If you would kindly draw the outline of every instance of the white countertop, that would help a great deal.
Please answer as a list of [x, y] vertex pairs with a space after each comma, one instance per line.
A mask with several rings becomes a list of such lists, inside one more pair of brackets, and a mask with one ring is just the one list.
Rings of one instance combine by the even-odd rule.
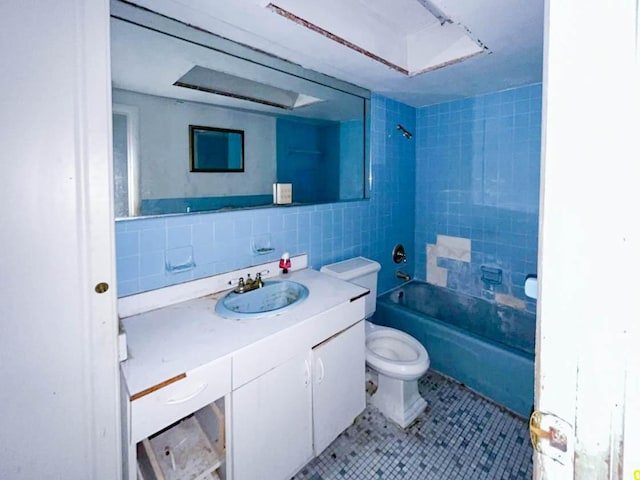
[[305, 321], [313, 321], [313, 317], [338, 306], [366, 293], [366, 289], [310, 269], [305, 269], [269, 279], [284, 279], [296, 281], [306, 286], [310, 292], [308, 298], [299, 304], [284, 310], [281, 314], [266, 318], [235, 320], [223, 318], [215, 313], [215, 304], [227, 291], [220, 292], [121, 319], [121, 323], [127, 335], [128, 359], [120, 364], [130, 395], [135, 394], [195, 368], [231, 355], [259, 341]]

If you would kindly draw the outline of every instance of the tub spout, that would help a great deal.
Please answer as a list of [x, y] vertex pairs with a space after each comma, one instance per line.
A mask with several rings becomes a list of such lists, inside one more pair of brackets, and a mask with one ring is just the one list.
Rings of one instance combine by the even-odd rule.
[[396, 274], [396, 278], [400, 279], [404, 281], [408, 281], [412, 278], [406, 273], [401, 271], [397, 271]]

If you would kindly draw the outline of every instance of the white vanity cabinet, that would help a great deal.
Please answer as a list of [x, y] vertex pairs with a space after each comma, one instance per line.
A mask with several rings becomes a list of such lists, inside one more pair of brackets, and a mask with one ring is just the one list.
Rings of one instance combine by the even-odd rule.
[[312, 415], [311, 408], [312, 390], [310, 379], [309, 357], [308, 353], [297, 356], [232, 392], [232, 434], [233, 480], [278, 479], [288, 479], [312, 458]]
[[313, 379], [313, 444], [314, 454], [318, 455], [342, 432], [351, 425], [355, 417], [365, 409], [365, 339], [364, 320], [315, 347], [312, 351]]
[[[228, 319], [217, 314], [215, 307], [229, 281], [247, 274], [245, 269], [120, 299], [121, 323], [127, 336], [128, 359], [121, 364], [123, 401], [123, 441], [125, 448], [125, 478], [135, 480], [138, 462], [136, 445], [151, 435], [150, 444], [170, 426], [194, 413], [210, 441], [221, 453], [220, 474], [228, 480], [288, 479], [329, 445], [365, 409], [365, 354], [364, 322], [366, 289], [306, 268], [306, 256], [297, 270], [285, 278], [305, 285], [309, 291], [309, 298], [277, 315], [247, 320]], [[266, 270], [279, 271], [277, 262], [252, 267], [251, 274]], [[205, 414], [215, 410], [210, 404], [215, 401], [220, 416], [216, 422], [206, 421]]]
[[324, 341], [310, 350], [303, 352], [232, 392], [232, 436], [233, 480], [254, 480], [260, 478], [283, 480], [291, 477], [314, 456], [324, 450], [365, 408], [364, 322], [361, 321]]

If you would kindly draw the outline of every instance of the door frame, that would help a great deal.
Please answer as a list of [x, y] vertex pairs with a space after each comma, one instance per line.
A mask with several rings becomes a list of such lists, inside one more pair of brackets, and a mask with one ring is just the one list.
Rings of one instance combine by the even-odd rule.
[[640, 316], [636, 275], [640, 268], [639, 214], [640, 197], [638, 159], [640, 155], [640, 126], [638, 31], [638, 1], [601, 3], [594, 0], [555, 2], [545, 0], [545, 52], [544, 57], [542, 163], [539, 254], [539, 292], [536, 349], [536, 410], [552, 413], [568, 422], [572, 431], [568, 433], [576, 453], [564, 466], [540, 454], [534, 454], [535, 478], [558, 480], [580, 478], [635, 479], [633, 469], [640, 469], [640, 429], [628, 427], [638, 424], [638, 320]]

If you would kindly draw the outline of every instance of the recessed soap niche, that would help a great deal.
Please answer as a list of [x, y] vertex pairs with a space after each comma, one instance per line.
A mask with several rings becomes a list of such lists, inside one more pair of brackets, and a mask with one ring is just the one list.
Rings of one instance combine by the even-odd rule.
[[274, 251], [276, 249], [272, 246], [271, 239], [271, 235], [267, 233], [265, 234], [259, 235], [252, 237], [251, 242], [251, 247], [253, 255], [263, 255], [268, 254]]
[[169, 274], [175, 274], [185, 272], [194, 269], [196, 266], [194, 259], [193, 246], [189, 245], [187, 246], [172, 248], [165, 251], [165, 271]]

